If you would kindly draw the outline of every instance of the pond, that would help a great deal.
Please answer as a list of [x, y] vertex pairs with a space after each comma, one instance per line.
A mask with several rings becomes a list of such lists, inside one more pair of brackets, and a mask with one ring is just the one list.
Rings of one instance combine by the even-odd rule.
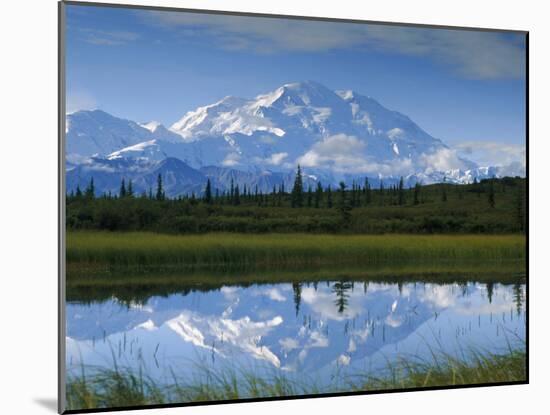
[[432, 282], [401, 283], [336, 280], [294, 283], [231, 285], [200, 287], [152, 296], [137, 302], [118, 299], [115, 292], [109, 299], [79, 301], [73, 298], [67, 305], [67, 371], [76, 375], [84, 368], [88, 372], [103, 368], [123, 367], [141, 370], [160, 384], [170, 384], [176, 379], [201, 379], [208, 374], [232, 370], [240, 376], [250, 373], [260, 376], [272, 376], [280, 373], [322, 388], [361, 373], [384, 373], [388, 366], [404, 359], [429, 360], [437, 353], [467, 358], [472, 351], [496, 353], [505, 353], [510, 347], [523, 349], [526, 335], [525, 284], [478, 283], [474, 282], [437, 284]]

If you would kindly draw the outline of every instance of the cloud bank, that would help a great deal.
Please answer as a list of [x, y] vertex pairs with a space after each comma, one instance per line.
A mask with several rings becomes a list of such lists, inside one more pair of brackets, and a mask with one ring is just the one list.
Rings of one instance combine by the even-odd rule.
[[219, 49], [249, 51], [257, 53], [302, 52], [319, 52], [337, 49], [366, 49], [413, 56], [423, 56], [450, 67], [459, 76], [474, 79], [522, 78], [525, 73], [525, 51], [524, 38], [522, 34], [458, 30], [390, 26], [386, 25], [328, 22], [272, 18], [261, 18], [246, 16], [229, 16], [157, 11], [140, 11], [140, 17], [147, 23], [174, 31], [181, 37], [198, 40], [207, 36], [211, 37]]

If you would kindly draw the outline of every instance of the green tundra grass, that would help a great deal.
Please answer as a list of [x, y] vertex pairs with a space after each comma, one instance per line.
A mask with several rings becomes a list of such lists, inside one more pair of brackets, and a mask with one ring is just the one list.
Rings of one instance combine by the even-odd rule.
[[445, 265], [460, 264], [465, 266], [469, 263], [501, 265], [524, 268], [526, 255], [524, 235], [343, 235], [303, 234], [234, 234], [172, 235], [155, 233], [79, 231], [67, 233], [66, 261], [68, 273], [127, 270], [135, 271], [147, 270], [232, 269], [277, 269], [319, 266], [400, 266], [416, 264], [428, 267]]

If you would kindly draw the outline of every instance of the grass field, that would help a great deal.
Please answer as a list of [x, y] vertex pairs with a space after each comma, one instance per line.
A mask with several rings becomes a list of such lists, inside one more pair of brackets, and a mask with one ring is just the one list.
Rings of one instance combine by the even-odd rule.
[[343, 265], [390, 265], [423, 264], [428, 265], [476, 262], [496, 264], [521, 263], [525, 260], [525, 237], [521, 235], [348, 235], [296, 234], [228, 234], [174, 235], [132, 232], [124, 233], [81, 231], [68, 233], [66, 255], [68, 272], [89, 271], [114, 271], [121, 269], [137, 271], [145, 269], [190, 269], [194, 268], [225, 269], [275, 269], [291, 267]]
[[235, 369], [217, 373], [204, 369], [204, 380], [186, 381], [179, 379], [173, 373], [173, 382], [168, 386], [160, 385], [140, 370], [135, 371], [118, 367], [107, 370], [100, 370], [92, 374], [86, 374], [84, 368], [79, 375], [70, 376], [67, 383], [67, 407], [74, 410], [81, 409], [110, 408], [155, 404], [229, 400], [268, 397], [280, 397], [313, 394], [358, 391], [369, 391], [450, 386], [511, 382], [522, 382], [526, 380], [526, 353], [521, 350], [510, 350], [507, 354], [501, 355], [477, 353], [471, 353], [467, 361], [446, 355], [437, 356], [434, 361], [429, 362], [401, 360], [389, 366], [384, 375], [374, 375], [369, 373], [359, 374], [350, 378], [337, 379], [332, 386], [318, 387], [313, 380], [295, 381], [278, 372], [268, 379], [258, 377], [252, 373], [242, 372]]

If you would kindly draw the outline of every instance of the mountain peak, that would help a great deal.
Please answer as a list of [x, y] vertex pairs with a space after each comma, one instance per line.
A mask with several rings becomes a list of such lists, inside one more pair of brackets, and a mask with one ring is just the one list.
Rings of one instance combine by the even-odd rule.
[[153, 133], [160, 127], [163, 127], [162, 124], [156, 121], [151, 121], [147, 123], [139, 124], [144, 128], [145, 128]]
[[348, 101], [353, 99], [355, 96], [355, 92], [352, 90], [337, 90], [334, 92], [344, 100]]

